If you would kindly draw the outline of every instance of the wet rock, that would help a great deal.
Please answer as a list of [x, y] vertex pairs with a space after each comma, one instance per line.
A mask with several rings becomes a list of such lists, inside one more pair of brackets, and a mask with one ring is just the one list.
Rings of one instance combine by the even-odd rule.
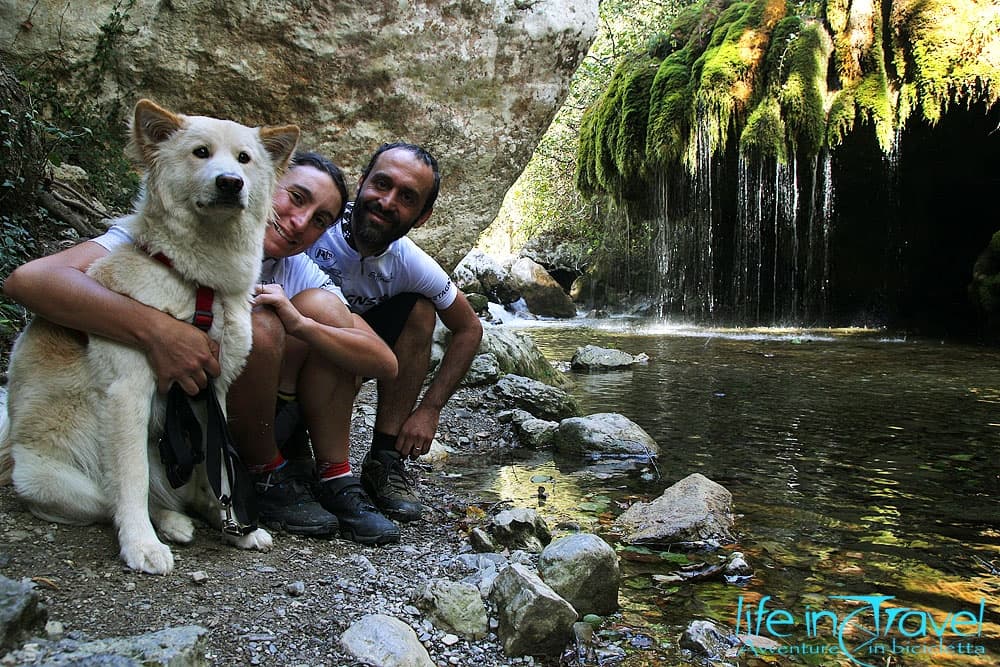
[[488, 314], [489, 300], [487, 296], [480, 293], [473, 292], [469, 293], [466, 293], [466, 297], [471, 307], [477, 315], [483, 316]]
[[489, 632], [487, 611], [478, 587], [471, 583], [453, 581], [446, 579], [435, 579], [425, 583], [416, 593], [416, 605], [426, 611], [434, 624], [444, 629], [452, 631], [459, 635], [475, 640], [483, 638]]
[[535, 418], [529, 414], [527, 419], [513, 421], [515, 433], [520, 443], [527, 447], [534, 449], [542, 449], [551, 446], [555, 439], [559, 425], [558, 422]]
[[743, 553], [739, 552], [733, 552], [725, 566], [725, 579], [731, 583], [743, 583], [752, 578], [754, 571], [746, 560]]
[[542, 552], [538, 562], [538, 571], [543, 581], [568, 602], [581, 614], [610, 614], [618, 608], [618, 595], [620, 576], [617, 554], [611, 546], [597, 535], [586, 533], [580, 533], [561, 538], [548, 545]]
[[34, 583], [27, 579], [16, 581], [0, 576], [0, 653], [13, 648], [21, 641], [42, 630], [47, 620], [47, 610], [35, 589]]
[[618, 517], [614, 523], [625, 531], [623, 542], [636, 545], [665, 546], [682, 542], [699, 543], [705, 545], [733, 542], [732, 496], [730, 492], [720, 485], [698, 473], [694, 473], [672, 485], [660, 497], [649, 503], [636, 503]]
[[434, 667], [434, 663], [410, 626], [398, 619], [382, 614], [368, 614], [352, 624], [341, 636], [341, 645], [358, 660], [377, 667]]
[[549, 420], [562, 420], [579, 414], [579, 408], [575, 400], [566, 392], [556, 387], [522, 376], [510, 374], [502, 378], [491, 390], [499, 400], [527, 411], [537, 418]]
[[473, 360], [468, 371], [461, 382], [462, 386], [472, 387], [493, 384], [500, 379], [501, 371], [498, 360], [495, 354], [492, 353], [478, 354]]
[[658, 455], [659, 449], [657, 444], [645, 430], [624, 416], [616, 413], [599, 413], [581, 417], [572, 417], [561, 421], [553, 439], [553, 445], [560, 453], [582, 457], [649, 457]]
[[587, 345], [577, 349], [571, 360], [571, 369], [581, 371], [594, 371], [624, 369], [629, 368], [636, 364], [648, 362], [649, 357], [643, 353], [635, 356], [620, 350], [599, 347], [592, 345]]
[[527, 508], [515, 508], [502, 511], [493, 518], [490, 530], [496, 544], [511, 549], [521, 549], [535, 553], [540, 553], [551, 540], [551, 533], [545, 521], [535, 510]]
[[721, 628], [713, 622], [704, 620], [697, 620], [691, 622], [679, 639], [679, 646], [683, 649], [687, 650], [699, 658], [706, 658], [710, 660], [720, 660], [726, 658], [740, 642], [736, 636]]
[[576, 316], [576, 308], [569, 296], [552, 276], [541, 265], [526, 257], [520, 257], [511, 267], [510, 272], [511, 282], [521, 293], [529, 309], [533, 314], [543, 317], [571, 318]]
[[498, 631], [505, 653], [510, 656], [530, 654], [555, 656], [560, 654], [572, 636], [572, 627], [578, 616], [576, 610], [547, 585], [535, 574], [522, 565], [514, 564], [501, 571], [494, 584], [490, 598], [496, 606], [499, 624]]

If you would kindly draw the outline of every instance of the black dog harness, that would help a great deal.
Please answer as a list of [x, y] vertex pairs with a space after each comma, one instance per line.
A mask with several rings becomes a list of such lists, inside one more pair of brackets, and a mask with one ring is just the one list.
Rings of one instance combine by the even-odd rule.
[[[222, 529], [224, 533], [236, 536], [244, 536], [256, 530], [258, 512], [248, 473], [237, 453], [223, 412], [212, 384], [213, 379], [209, 378], [207, 387], [195, 396], [189, 396], [174, 382], [168, 391], [164, 431], [158, 443], [161, 460], [172, 488], [179, 488], [190, 480], [195, 465], [205, 461], [210, 485], [225, 513]], [[196, 294], [195, 313], [191, 323], [207, 334], [213, 322], [214, 289], [199, 284]], [[173, 269], [172, 261], [162, 253], [152, 253], [143, 248], [152, 258]], [[207, 416], [204, 426], [196, 416], [194, 404], [204, 405]]]

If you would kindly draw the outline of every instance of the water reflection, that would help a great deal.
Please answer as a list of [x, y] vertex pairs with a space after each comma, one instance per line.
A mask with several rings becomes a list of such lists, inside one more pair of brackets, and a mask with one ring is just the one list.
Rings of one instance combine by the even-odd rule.
[[[865, 330], [709, 330], [635, 318], [565, 323], [533, 323], [529, 331], [550, 361], [567, 361], [577, 347], [587, 343], [651, 356], [649, 364], [614, 373], [572, 374], [572, 389], [585, 413], [617, 411], [641, 425], [660, 444], [659, 480], [647, 470], [604, 470], [556, 460], [544, 452], [502, 467], [492, 480], [477, 481], [497, 498], [537, 506], [537, 476], [550, 476], [548, 499], [538, 508], [546, 516], [600, 530], [621, 510], [616, 500], [634, 493], [649, 499], [689, 473], [700, 472], [733, 492], [740, 544], [757, 573], [751, 584], [742, 589], [720, 582], [667, 586], [656, 582], [657, 567], [624, 560], [623, 624], [654, 629], [657, 638], [672, 640], [692, 617], [709, 617], [733, 625], [737, 598], [770, 595], [790, 607], [821, 606], [830, 595], [895, 595], [894, 604], [927, 610], [940, 617], [985, 599], [986, 619], [982, 641], [990, 656], [905, 655], [891, 664], [996, 664], [1000, 655], [1000, 579], [982, 564], [1000, 564], [1000, 469], [995, 461], [1000, 437], [1000, 351], [914, 340]], [[604, 511], [588, 511], [587, 497], [611, 498]], [[677, 658], [675, 649], [663, 649], [665, 660]]]

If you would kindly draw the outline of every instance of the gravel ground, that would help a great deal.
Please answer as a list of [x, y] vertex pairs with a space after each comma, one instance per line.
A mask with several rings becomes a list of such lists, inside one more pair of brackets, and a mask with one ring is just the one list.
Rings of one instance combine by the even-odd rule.
[[[343, 540], [322, 540], [277, 534], [274, 548], [266, 553], [240, 551], [225, 545], [204, 526], [190, 545], [174, 546], [175, 571], [164, 577], [139, 574], [126, 569], [117, 555], [116, 539], [110, 526], [75, 527], [44, 523], [30, 515], [17, 500], [10, 486], [0, 487], [0, 574], [15, 580], [27, 577], [35, 581], [49, 612], [49, 620], [61, 623], [67, 636], [83, 640], [140, 634], [172, 626], [195, 624], [210, 628], [206, 658], [210, 664], [311, 665], [358, 665], [339, 646], [339, 636], [364, 613], [388, 613], [412, 625], [436, 664], [491, 665], [532, 664], [531, 660], [506, 659], [494, 634], [479, 642], [460, 641], [448, 647], [443, 640], [445, 633], [431, 626], [412, 605], [413, 588], [428, 579], [447, 576], [447, 564], [463, 549], [466, 507], [479, 504], [475, 498], [457, 496], [444, 486], [444, 478], [426, 469], [420, 476], [419, 495], [436, 509], [419, 522], [402, 525], [402, 543], [385, 547], [367, 547]], [[506, 430], [486, 409], [481, 390], [460, 389], [442, 414], [442, 441], [465, 452], [479, 447], [492, 449]], [[373, 404], [373, 383], [367, 383], [357, 404], [352, 435], [352, 460], [357, 465], [371, 436], [365, 419]]]

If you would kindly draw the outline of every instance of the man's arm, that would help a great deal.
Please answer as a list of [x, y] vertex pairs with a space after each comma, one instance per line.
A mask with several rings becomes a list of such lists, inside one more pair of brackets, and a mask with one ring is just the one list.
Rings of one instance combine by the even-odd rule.
[[398, 435], [396, 449], [404, 456], [416, 457], [429, 451], [431, 441], [435, 435], [442, 408], [458, 388], [479, 348], [483, 333], [482, 324], [464, 295], [460, 291], [454, 302], [447, 308], [438, 312], [439, 317], [453, 335], [434, 378], [417, 407], [404, 422]]
[[157, 377], [159, 391], [166, 391], [172, 382], [177, 382], [185, 392], [194, 395], [207, 385], [208, 375], [216, 376], [220, 373], [216, 344], [200, 330], [167, 314], [106, 288], [85, 273], [91, 263], [109, 254], [101, 244], [88, 241], [53, 255], [34, 260], [23, 265], [10, 274], [3, 284], [4, 294], [40, 316], [63, 326], [108, 338], [144, 351]]

